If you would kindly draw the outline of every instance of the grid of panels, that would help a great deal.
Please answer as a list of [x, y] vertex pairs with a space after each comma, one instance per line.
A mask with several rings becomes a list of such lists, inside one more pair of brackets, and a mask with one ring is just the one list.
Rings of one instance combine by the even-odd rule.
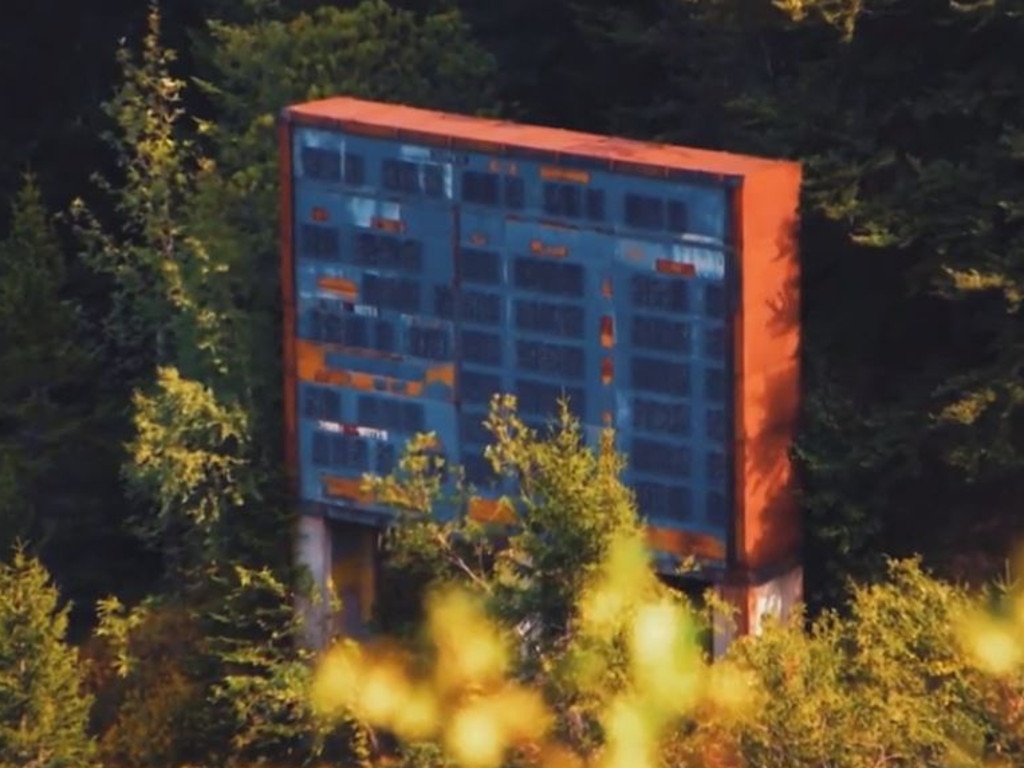
[[[730, 396], [725, 247], [727, 224], [725, 189], [500, 160], [300, 128], [295, 139], [296, 248], [300, 338], [330, 349], [328, 365], [369, 375], [381, 391], [372, 402], [364, 392], [334, 385], [303, 418], [302, 459], [305, 476], [328, 470], [349, 477], [390, 466], [410, 434], [435, 430], [449, 459], [465, 466], [469, 479], [486, 493], [493, 479], [481, 454], [489, 438], [481, 425], [494, 392], [515, 392], [525, 421], [540, 426], [553, 415], [558, 397], [566, 397], [592, 436], [606, 423], [614, 424], [629, 461], [626, 479], [636, 490], [641, 510], [654, 524], [726, 538]], [[315, 426], [340, 408], [341, 420], [367, 432], [345, 440]], [[455, 388], [430, 382], [428, 371], [446, 365], [455, 368]], [[352, 292], [345, 296], [319, 290], [325, 280]], [[422, 389], [394, 391], [394, 382], [427, 382]], [[304, 483], [304, 494], [316, 494], [315, 486]]]

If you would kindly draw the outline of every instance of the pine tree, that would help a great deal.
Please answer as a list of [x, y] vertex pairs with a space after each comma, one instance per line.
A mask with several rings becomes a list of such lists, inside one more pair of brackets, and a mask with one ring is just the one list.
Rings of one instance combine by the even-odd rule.
[[59, 606], [59, 595], [43, 565], [18, 549], [10, 563], [0, 565], [0, 766], [8, 768], [86, 768], [94, 764], [94, 746], [86, 731], [91, 703], [90, 697], [81, 691], [83, 676], [77, 651], [65, 643], [68, 608]]
[[81, 409], [67, 391], [82, 380], [88, 359], [83, 349], [73, 305], [63, 298], [64, 270], [63, 255], [34, 177], [26, 174], [22, 188], [12, 204], [12, 225], [9, 237], [0, 244], [0, 436], [0, 547], [7, 547], [18, 537], [29, 537], [41, 544], [55, 526], [55, 510], [63, 483], [55, 478], [56, 470], [68, 457], [68, 441], [81, 427]]

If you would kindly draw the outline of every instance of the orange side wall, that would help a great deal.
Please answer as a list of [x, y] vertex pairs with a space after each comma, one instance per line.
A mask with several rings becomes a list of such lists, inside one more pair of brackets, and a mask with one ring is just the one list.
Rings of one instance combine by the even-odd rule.
[[296, 359], [295, 340], [296, 336], [293, 237], [293, 206], [291, 128], [286, 119], [278, 123], [278, 141], [280, 184], [280, 277], [282, 297], [282, 319], [284, 388], [283, 397], [285, 440], [284, 454], [286, 470], [293, 497], [298, 494], [298, 473]]
[[800, 394], [800, 324], [798, 238], [800, 167], [795, 164], [780, 164], [747, 177], [740, 192], [740, 229], [742, 245], [741, 307], [736, 318], [737, 345], [736, 366], [736, 516], [735, 561], [739, 571], [750, 577], [753, 571], [793, 564], [799, 554], [801, 534], [790, 451], [795, 436]]

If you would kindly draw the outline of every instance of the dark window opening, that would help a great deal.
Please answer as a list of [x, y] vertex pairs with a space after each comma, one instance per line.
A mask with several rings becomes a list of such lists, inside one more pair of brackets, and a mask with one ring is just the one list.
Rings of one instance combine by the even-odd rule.
[[688, 282], [682, 280], [670, 278], [661, 278], [645, 275], [634, 275], [631, 282], [633, 302], [635, 306], [676, 313], [687, 312], [689, 307]]
[[424, 408], [421, 404], [371, 396], [361, 396], [358, 401], [357, 416], [360, 425], [384, 430], [390, 430], [406, 434], [423, 433], [425, 426]]
[[425, 165], [423, 170], [424, 172], [424, 191], [428, 197], [439, 198], [444, 196], [444, 180], [443, 169], [437, 165]]
[[629, 193], [625, 195], [625, 220], [629, 226], [644, 229], [664, 229], [664, 204], [662, 199]]
[[571, 297], [579, 297], [583, 295], [584, 283], [584, 271], [581, 265], [569, 263], [563, 263], [527, 257], [520, 257], [515, 260], [514, 271], [514, 281], [517, 288], [548, 294]]
[[525, 204], [525, 185], [523, 179], [519, 177], [508, 176], [504, 178], [504, 203], [507, 208], [518, 210], [524, 208]]
[[584, 351], [578, 347], [531, 341], [517, 341], [516, 346], [517, 365], [523, 369], [558, 377], [582, 378], [584, 373]]
[[548, 214], [561, 217], [580, 218], [581, 200], [580, 188], [574, 185], [548, 182], [543, 186], [544, 198], [544, 211]]
[[337, 150], [308, 146], [301, 149], [301, 162], [304, 177], [313, 180], [336, 182], [341, 179], [341, 155]]
[[376, 473], [382, 476], [390, 475], [394, 470], [396, 466], [396, 450], [393, 445], [386, 443], [378, 443], [376, 454]]
[[632, 444], [631, 458], [634, 469], [640, 471], [682, 477], [689, 477], [691, 470], [691, 456], [688, 448], [650, 440], [640, 439], [633, 439]]
[[459, 378], [461, 399], [466, 402], [488, 404], [494, 395], [501, 393], [501, 379], [496, 375], [488, 374], [472, 371], [462, 371]]
[[680, 395], [685, 396], [690, 394], [690, 369], [688, 364], [668, 361], [662, 359], [641, 357], [634, 356], [632, 360], [632, 386], [638, 390], [671, 395]]
[[708, 316], [715, 317], [722, 317], [725, 313], [725, 293], [723, 288], [719, 285], [707, 285], [705, 288], [705, 312]]
[[500, 335], [486, 332], [466, 329], [462, 331], [460, 336], [461, 344], [461, 356], [469, 362], [489, 366], [501, 366], [503, 358], [503, 341]]
[[582, 388], [574, 387], [566, 387], [525, 379], [517, 379], [515, 388], [519, 409], [525, 414], [531, 414], [547, 418], [553, 418], [557, 415], [559, 399], [568, 398], [569, 410], [581, 419], [585, 413], [585, 396]]
[[499, 177], [495, 174], [467, 170], [462, 173], [462, 197], [464, 201], [474, 203], [491, 206], [499, 205]]
[[650, 317], [638, 316], [633, 318], [631, 340], [634, 346], [645, 349], [661, 350], [666, 352], [689, 353], [691, 346], [691, 325], [685, 322], [664, 320]]
[[416, 280], [385, 277], [369, 273], [363, 276], [362, 293], [366, 303], [382, 308], [387, 308], [410, 314], [417, 314], [420, 309], [420, 297], [419, 284]]
[[465, 248], [460, 250], [460, 275], [462, 280], [466, 282], [490, 284], [498, 284], [501, 280], [501, 264], [499, 255], [495, 252], [476, 249]]
[[337, 421], [340, 417], [340, 394], [335, 390], [323, 387], [306, 387], [302, 413], [305, 418], [328, 421]]
[[725, 391], [726, 387], [725, 372], [719, 369], [707, 369], [705, 372], [705, 396], [710, 400], [720, 402], [724, 400], [726, 395]]
[[462, 441], [466, 444], [485, 445], [491, 442], [492, 436], [484, 425], [487, 416], [486, 412], [481, 411], [479, 412], [465, 412], [460, 415], [460, 433]]
[[502, 301], [500, 296], [492, 294], [473, 291], [466, 291], [461, 293], [459, 304], [463, 321], [489, 325], [500, 325], [502, 318]]
[[340, 237], [338, 229], [329, 226], [314, 224], [302, 224], [300, 230], [300, 246], [302, 255], [307, 255], [317, 259], [328, 258], [335, 258], [339, 255], [340, 245]]
[[689, 405], [680, 403], [669, 404], [652, 400], [638, 398], [633, 400], [632, 407], [632, 417], [634, 429], [643, 431], [684, 436], [689, 434], [691, 429], [691, 415]]
[[413, 326], [409, 329], [408, 342], [408, 354], [420, 358], [438, 361], [451, 359], [451, 353], [448, 334], [444, 329]]
[[520, 330], [537, 331], [563, 337], [578, 338], [582, 337], [584, 328], [584, 310], [579, 307], [562, 305], [538, 301], [517, 300], [515, 304], [515, 325]]
[[687, 232], [688, 222], [687, 209], [684, 203], [677, 201], [669, 201], [667, 205], [668, 219], [668, 229], [674, 232], [681, 233]]
[[586, 215], [589, 220], [594, 221], [604, 221], [606, 217], [605, 206], [605, 194], [603, 190], [595, 189], [588, 189], [586, 193]]
[[389, 191], [408, 193], [420, 193], [418, 166], [413, 162], [393, 159], [384, 159], [382, 163], [382, 186]]
[[408, 239], [402, 240], [366, 232], [356, 234], [354, 252], [354, 262], [360, 266], [414, 273], [421, 271], [423, 245], [421, 241]]
[[364, 159], [361, 155], [350, 153], [345, 153], [344, 158], [344, 180], [347, 185], [356, 186], [361, 186], [365, 184], [365, 163]]
[[634, 486], [640, 513], [646, 517], [668, 518], [676, 520], [684, 520], [692, 517], [692, 503], [690, 489], [685, 486], [669, 485], [650, 482], [639, 482]]

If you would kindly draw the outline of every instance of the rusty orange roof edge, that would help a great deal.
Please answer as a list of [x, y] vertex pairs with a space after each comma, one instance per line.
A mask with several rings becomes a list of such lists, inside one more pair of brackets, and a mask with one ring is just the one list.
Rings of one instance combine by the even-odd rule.
[[288, 119], [331, 124], [355, 133], [366, 132], [377, 135], [384, 131], [395, 130], [471, 143], [476, 147], [486, 145], [499, 153], [505, 148], [521, 148], [540, 152], [578, 156], [619, 163], [704, 174], [741, 177], [784, 166], [800, 167], [797, 162], [636, 140], [429, 110], [404, 105], [370, 101], [348, 97], [335, 97], [286, 107], [284, 114]]

